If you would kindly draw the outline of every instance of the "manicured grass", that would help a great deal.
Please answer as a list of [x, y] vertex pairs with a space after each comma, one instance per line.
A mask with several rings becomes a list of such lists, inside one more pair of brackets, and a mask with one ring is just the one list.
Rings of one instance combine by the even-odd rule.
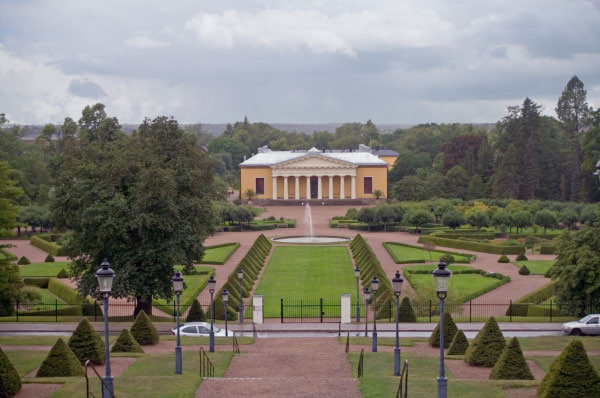
[[[533, 360], [546, 372], [548, 372], [552, 363], [556, 358], [552, 356], [532, 356], [527, 358]], [[589, 356], [590, 361], [597, 372], [600, 372], [600, 356]]]
[[274, 250], [269, 262], [257, 288], [256, 293], [264, 296], [264, 303], [265, 317], [278, 317], [280, 313], [280, 300], [321, 299], [339, 302], [341, 294], [348, 293], [352, 295], [351, 302], [355, 302], [356, 282], [347, 246], [329, 246], [325, 247], [311, 246], [277, 246]]
[[[185, 305], [190, 304], [200, 293], [206, 285], [211, 274], [214, 274], [214, 268], [205, 266], [195, 266], [196, 272], [205, 272], [200, 275], [192, 274], [194, 275], [183, 275], [184, 281], [186, 286], [180, 298], [180, 304]], [[168, 313], [172, 314], [173, 310], [173, 304], [175, 297], [170, 300], [160, 299], [157, 298], [153, 299], [153, 305]], [[181, 271], [184, 267], [178, 266], [176, 270]]]
[[517, 261], [513, 263], [520, 268], [524, 265], [526, 265], [532, 275], [544, 275], [545, 273], [555, 262], [554, 260], [529, 260], [527, 261]]
[[[6, 350], [5, 353], [18, 372], [22, 377], [31, 371], [39, 367], [49, 353], [45, 351], [31, 351], [33, 350], [14, 351]], [[49, 351], [50, 347], [49, 346], [48, 351]]]
[[215, 247], [207, 247], [204, 255], [202, 259], [201, 264], [224, 264], [239, 247], [239, 243], [230, 243], [223, 246]]
[[[58, 338], [62, 338], [66, 343], [70, 336], [0, 336], [0, 345], [7, 346], [49, 346], [48, 351], [56, 342]], [[109, 336], [109, 340], [112, 344], [119, 336]], [[102, 339], [104, 340], [103, 334]], [[161, 335], [161, 340], [163, 337]]]
[[[451, 277], [449, 283], [449, 296], [453, 300], [460, 300], [484, 289], [489, 291], [501, 285], [501, 281], [497, 279], [489, 277], [484, 277], [478, 274], [458, 274]], [[418, 297], [426, 297], [431, 296], [430, 292], [434, 292], [434, 281], [432, 275], [428, 274], [412, 274], [410, 277], [410, 284], [417, 293]]]
[[56, 277], [59, 272], [64, 268], [68, 273], [69, 269], [69, 262], [50, 262], [46, 263], [35, 263], [24, 265], [19, 266], [20, 274], [23, 277]]
[[579, 339], [583, 344], [587, 352], [591, 350], [597, 351], [600, 350], [600, 339], [590, 336], [581, 337], [565, 336], [541, 336], [537, 337], [529, 337], [519, 338], [519, 342], [523, 351], [546, 351], [551, 350], [562, 351], [573, 339]]
[[[146, 355], [138, 359], [123, 375], [128, 377], [141, 376], [165, 376], [167, 369], [175, 369], [175, 358], [173, 354], [167, 355]], [[215, 377], [223, 377], [224, 374], [233, 356], [232, 351], [217, 351], [213, 353], [207, 353], [209, 358], [214, 366]], [[199, 353], [192, 351], [183, 353], [183, 369], [187, 369], [187, 373], [198, 374], [199, 370]]]
[[[372, 342], [372, 337], [364, 337], [350, 336], [350, 345], [362, 345], [371, 346]], [[401, 347], [410, 347], [414, 346], [414, 343], [418, 341], [429, 341], [425, 338], [400, 338], [399, 341]], [[378, 337], [378, 345], [383, 346], [395, 346], [395, 338], [389, 337]], [[342, 344], [346, 344], [346, 337], [338, 337], [338, 343]]]
[[[423, 261], [437, 263], [440, 257], [447, 253], [433, 250], [430, 253], [426, 250], [413, 247], [391, 244], [386, 245], [386, 249], [390, 250], [394, 253], [395, 259], [398, 259], [397, 263], [421, 262]], [[460, 259], [468, 263], [470, 256], [463, 256], [459, 254], [452, 254], [456, 260]]]
[[[433, 270], [437, 268], [437, 264], [423, 264], [419, 265], [410, 265], [403, 268], [403, 270], [416, 271], [428, 271], [433, 272]], [[475, 269], [473, 267], [462, 265], [457, 265], [453, 264], [447, 267], [447, 268], [452, 271], [459, 271]]]

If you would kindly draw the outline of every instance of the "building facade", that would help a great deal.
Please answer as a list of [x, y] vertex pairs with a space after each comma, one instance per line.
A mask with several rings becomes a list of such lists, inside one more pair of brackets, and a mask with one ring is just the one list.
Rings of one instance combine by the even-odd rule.
[[382, 197], [387, 197], [387, 177], [388, 163], [374, 155], [369, 151], [321, 151], [315, 148], [305, 151], [272, 151], [264, 147], [259, 149], [259, 153], [240, 164], [241, 174], [241, 190], [242, 194], [249, 189], [254, 190], [257, 199], [285, 200], [318, 199], [369, 199], [374, 197], [374, 193], [377, 189], [383, 193]]

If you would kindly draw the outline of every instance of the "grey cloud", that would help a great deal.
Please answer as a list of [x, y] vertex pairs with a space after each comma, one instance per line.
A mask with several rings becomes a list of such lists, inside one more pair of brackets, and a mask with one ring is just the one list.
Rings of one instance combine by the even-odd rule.
[[86, 98], [100, 98], [108, 96], [100, 85], [86, 79], [82, 80], [72, 80], [69, 85], [68, 92], [76, 96]]

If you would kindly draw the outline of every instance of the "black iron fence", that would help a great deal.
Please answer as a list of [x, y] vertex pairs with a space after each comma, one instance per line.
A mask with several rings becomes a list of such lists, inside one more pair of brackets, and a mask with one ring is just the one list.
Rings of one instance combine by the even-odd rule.
[[280, 298], [280, 319], [281, 323], [312, 323], [316, 322], [321, 323], [339, 323], [341, 318], [341, 304], [339, 299], [335, 300], [319, 299], [301, 299], [297, 300]]

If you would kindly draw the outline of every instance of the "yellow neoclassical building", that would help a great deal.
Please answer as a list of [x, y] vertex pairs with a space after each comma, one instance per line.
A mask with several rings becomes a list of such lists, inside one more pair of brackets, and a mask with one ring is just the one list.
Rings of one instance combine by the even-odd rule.
[[257, 154], [240, 164], [241, 174], [241, 192], [243, 193], [250, 189], [254, 190], [257, 199], [288, 200], [314, 199], [318, 200], [333, 199], [372, 199], [374, 191], [379, 190], [387, 197], [387, 173], [389, 164], [375, 155], [369, 150], [347, 151], [330, 150], [322, 151], [317, 149], [289, 151], [272, 151], [265, 147], [261, 147]]

